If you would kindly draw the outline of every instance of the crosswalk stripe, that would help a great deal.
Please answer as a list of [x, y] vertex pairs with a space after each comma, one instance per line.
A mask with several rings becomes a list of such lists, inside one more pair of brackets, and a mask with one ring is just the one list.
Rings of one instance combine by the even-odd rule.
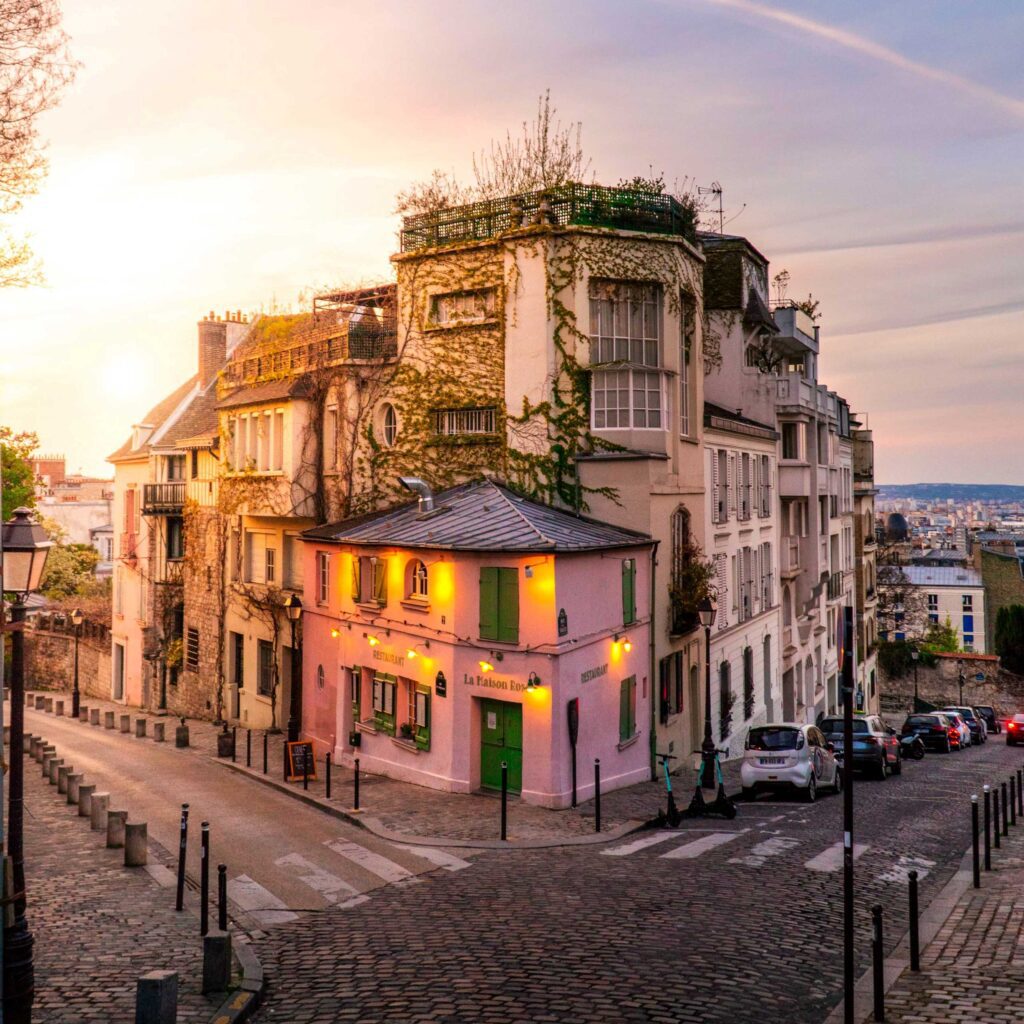
[[342, 840], [329, 840], [325, 843], [330, 849], [373, 874], [386, 883], [397, 883], [410, 882], [415, 878], [413, 873], [395, 862], [355, 843]]
[[763, 866], [767, 859], [783, 854], [799, 844], [800, 840], [788, 837], [772, 837], [752, 846], [746, 855], [730, 858], [729, 863], [745, 864], [749, 866], [758, 867]]
[[424, 859], [437, 866], [453, 872], [467, 868], [471, 866], [470, 862], [457, 857], [442, 850], [434, 847], [411, 846], [398, 844], [398, 848], [404, 850]]
[[285, 904], [272, 893], [247, 875], [242, 875], [228, 881], [229, 898], [259, 923], [267, 925], [283, 923], [297, 919], [298, 915], [287, 909]]
[[627, 856], [649, 847], [666, 841], [673, 838], [678, 838], [679, 834], [674, 832], [655, 832], [627, 843], [607, 849], [601, 851], [603, 855], [614, 856]]
[[676, 848], [662, 855], [659, 859], [693, 859], [714, 848], [734, 840], [744, 833], [736, 832], [728, 833], [711, 833]]
[[[842, 867], [844, 859], [844, 849], [843, 842], [839, 841], [804, 863], [804, 867], [810, 870], [822, 872], [833, 872], [838, 870]], [[869, 847], [865, 844], [855, 843], [853, 849], [853, 859], [857, 860]]]
[[328, 903], [336, 904], [340, 896], [348, 898], [360, 895], [359, 890], [342, 879], [307, 860], [296, 852], [276, 860], [275, 865], [295, 869], [294, 876], [319, 894]]
[[934, 861], [915, 856], [901, 855], [898, 860], [891, 868], [877, 876], [877, 881], [904, 884], [908, 881], [910, 870], [916, 870], [919, 880], [923, 880], [929, 873], [930, 868], [936, 865]]

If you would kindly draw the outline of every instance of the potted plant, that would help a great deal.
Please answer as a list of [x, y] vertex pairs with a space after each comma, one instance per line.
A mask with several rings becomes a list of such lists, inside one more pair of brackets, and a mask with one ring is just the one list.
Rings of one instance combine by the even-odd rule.
[[706, 597], [713, 596], [714, 564], [710, 559], [705, 559], [699, 545], [692, 541], [688, 541], [675, 567], [669, 589], [670, 602], [669, 609], [671, 635], [682, 635], [696, 628], [699, 623], [697, 612], [700, 602]]
[[410, 722], [403, 722], [400, 727], [400, 735], [403, 740], [411, 741], [413, 738], [413, 728]]

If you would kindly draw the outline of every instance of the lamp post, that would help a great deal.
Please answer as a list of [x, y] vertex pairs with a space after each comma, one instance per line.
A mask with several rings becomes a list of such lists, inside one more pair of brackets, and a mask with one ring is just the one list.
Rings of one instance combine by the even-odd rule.
[[298, 742], [301, 719], [301, 660], [296, 641], [296, 627], [302, 612], [302, 602], [294, 592], [283, 602], [289, 622], [291, 633], [291, 676], [289, 712], [287, 727], [288, 742]]
[[911, 651], [911, 656], [914, 668], [914, 712], [918, 711], [919, 698], [918, 685], [918, 664], [920, 653], [916, 648]]
[[14, 918], [12, 926], [3, 928], [3, 1019], [6, 1024], [30, 1024], [34, 993], [33, 939], [25, 917], [26, 903], [23, 840], [23, 746], [24, 724], [24, 626], [28, 594], [39, 589], [49, 549], [52, 545], [43, 528], [31, 520], [29, 508], [19, 507], [2, 527], [2, 585], [0, 589], [14, 595], [9, 629], [12, 633], [11, 656], [11, 717], [9, 783], [8, 853], [12, 863], [13, 891], [9, 896], [13, 903]]
[[711, 629], [715, 621], [717, 609], [710, 597], [704, 597], [698, 605], [698, 616], [705, 633], [705, 703], [704, 736], [701, 749], [702, 763], [701, 773], [697, 789], [702, 787], [715, 788], [715, 757], [716, 751], [712, 731], [711, 704]]
[[80, 701], [79, 678], [79, 648], [80, 630], [83, 620], [83, 614], [80, 609], [76, 608], [70, 613], [71, 620], [75, 628], [74, 661], [74, 675], [72, 695], [72, 716], [76, 721], [79, 716]]

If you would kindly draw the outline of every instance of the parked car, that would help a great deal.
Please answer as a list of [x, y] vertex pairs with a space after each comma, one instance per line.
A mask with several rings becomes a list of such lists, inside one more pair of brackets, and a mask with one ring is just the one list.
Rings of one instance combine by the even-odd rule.
[[1015, 746], [1024, 741], [1024, 714], [1015, 714], [1007, 721], [1007, 733], [1006, 742], [1008, 746]]
[[831, 745], [817, 726], [806, 724], [780, 723], [755, 727], [750, 730], [746, 741], [744, 759], [741, 766], [741, 782], [744, 796], [753, 797], [758, 791], [791, 788], [801, 791], [808, 802], [815, 801], [819, 786], [826, 786], [837, 792], [842, 788], [842, 777]]
[[968, 726], [972, 744], [980, 745], [987, 741], [987, 727], [981, 717], [969, 706], [950, 706], [939, 710], [943, 713], [955, 712], [961, 716]]
[[940, 712], [947, 716], [959, 730], [960, 740], [959, 746], [955, 749], [964, 749], [972, 744], [972, 740], [970, 728], [967, 723], [959, 712], [951, 709], [944, 709]]
[[980, 715], [985, 722], [990, 734], [999, 734], [1002, 729], [1001, 720], [996, 714], [993, 706], [985, 705], [975, 707], [976, 712]]
[[[879, 716], [855, 716], [853, 723], [853, 768], [868, 768], [883, 780], [889, 774], [901, 774], [902, 762], [900, 751], [900, 740], [895, 730], [885, 726]], [[818, 725], [834, 748], [837, 758], [842, 759], [844, 755], [843, 720], [841, 716], [824, 717]]]
[[948, 753], [955, 747], [960, 746], [960, 731], [947, 716], [940, 713], [930, 713], [926, 714], [913, 714], [907, 717], [901, 729], [902, 736], [917, 735], [927, 749]]

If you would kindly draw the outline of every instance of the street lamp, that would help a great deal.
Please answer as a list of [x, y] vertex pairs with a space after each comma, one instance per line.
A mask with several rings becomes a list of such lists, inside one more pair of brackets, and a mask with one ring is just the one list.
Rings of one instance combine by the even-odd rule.
[[80, 699], [79, 682], [79, 648], [80, 628], [83, 621], [83, 615], [80, 609], [76, 608], [69, 613], [75, 629], [74, 662], [74, 677], [72, 695], [72, 716], [76, 721], [79, 716]]
[[702, 766], [697, 788], [698, 794], [702, 786], [713, 789], [715, 782], [715, 746], [712, 733], [711, 704], [711, 629], [715, 621], [717, 608], [709, 596], [705, 596], [698, 605], [698, 618], [705, 631], [705, 709], [704, 736], [701, 750]]
[[288, 742], [298, 742], [301, 717], [301, 662], [296, 641], [296, 627], [302, 612], [302, 602], [294, 592], [283, 602], [289, 622], [291, 633], [291, 678], [289, 712], [287, 727]]
[[33, 938], [25, 917], [26, 903], [23, 840], [23, 747], [24, 725], [24, 628], [27, 596], [39, 588], [49, 549], [52, 545], [43, 528], [31, 520], [29, 508], [19, 507], [0, 530], [0, 550], [2, 554], [2, 583], [0, 591], [14, 594], [9, 629], [12, 633], [11, 654], [11, 713], [9, 787], [8, 851], [12, 865], [14, 922], [3, 931], [3, 1020], [8, 1024], [30, 1024], [34, 998]]
[[919, 698], [918, 687], [918, 664], [920, 653], [915, 647], [911, 652], [911, 656], [914, 668], [914, 712], [918, 711]]

